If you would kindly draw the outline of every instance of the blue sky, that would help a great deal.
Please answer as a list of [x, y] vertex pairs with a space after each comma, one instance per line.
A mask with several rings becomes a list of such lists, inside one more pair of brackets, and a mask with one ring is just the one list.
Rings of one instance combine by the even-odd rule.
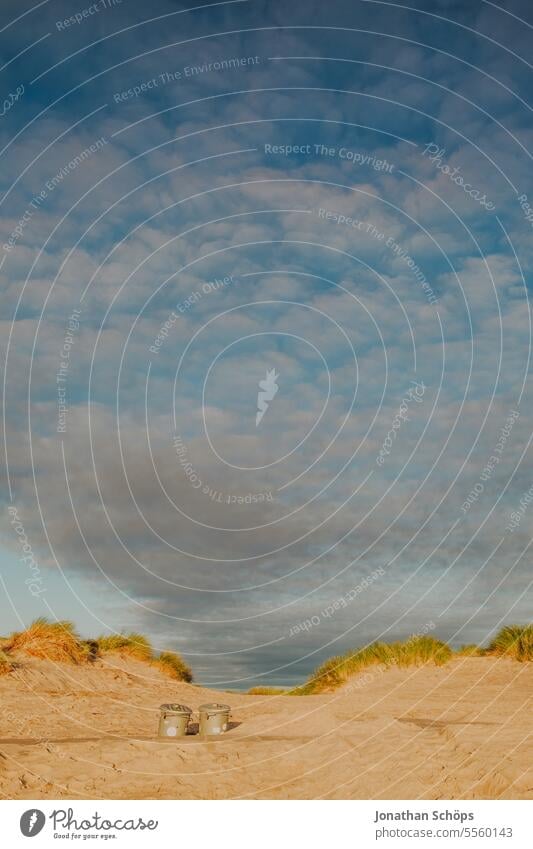
[[[529, 554], [533, 516], [530, 500], [530, 306], [533, 216], [531, 91], [533, 18], [527, 2], [426, 2], [413, 5], [384, 2], [240, 2], [186, 5], [174, 2], [95, 4], [46, 0], [34, 7], [9, 0], [2, 5], [0, 32], [4, 103], [0, 120], [1, 332], [4, 371], [2, 577], [2, 633], [41, 615], [72, 618], [84, 635], [133, 628], [147, 632], [157, 647], [180, 650], [203, 682], [245, 687], [257, 679], [289, 684], [303, 679], [322, 659], [373, 639], [398, 639], [425, 630], [456, 643], [485, 642], [502, 623], [531, 621]], [[41, 592], [32, 596], [11, 507], [39, 568]], [[274, 368], [278, 388], [256, 426], [259, 383]]]

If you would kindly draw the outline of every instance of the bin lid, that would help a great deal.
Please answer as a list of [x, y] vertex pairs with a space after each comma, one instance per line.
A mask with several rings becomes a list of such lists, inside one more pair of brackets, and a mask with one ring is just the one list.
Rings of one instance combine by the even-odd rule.
[[199, 706], [199, 711], [208, 713], [212, 714], [225, 713], [230, 711], [230, 706], [225, 704], [215, 703], [210, 703], [208, 704], [204, 704]]
[[192, 712], [191, 708], [185, 705], [173, 703], [166, 703], [161, 705], [160, 706], [160, 710], [166, 713], [181, 714], [186, 714], [190, 715]]

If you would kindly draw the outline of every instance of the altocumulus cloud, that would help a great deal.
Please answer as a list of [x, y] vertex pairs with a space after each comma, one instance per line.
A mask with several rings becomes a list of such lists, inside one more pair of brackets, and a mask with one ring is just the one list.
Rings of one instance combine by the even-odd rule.
[[[516, 2], [511, 13], [487, 3], [434, 3], [420, 12], [378, 3], [284, 4], [223, 3], [194, 9], [158, 0], [149, 10], [136, 1], [113, 6], [62, 30], [55, 24], [72, 14], [71, 3], [46, 4], [6, 29], [5, 92], [23, 91], [1, 118], [1, 335], [5, 366], [4, 503], [17, 505], [44, 570], [61, 570], [74, 589], [88, 580], [114, 601], [112, 621], [94, 607], [95, 627], [145, 629], [159, 646], [181, 650], [205, 682], [299, 681], [323, 658], [371, 639], [404, 637], [432, 621], [437, 635], [457, 643], [485, 640], [500, 623], [527, 618], [530, 603], [526, 566], [533, 511], [526, 512], [514, 534], [505, 532], [508, 516], [528, 489], [530, 317], [526, 281], [531, 272], [531, 226], [519, 197], [531, 198], [530, 108], [527, 104], [528, 4]], [[274, 368], [279, 388], [256, 426], [259, 383]], [[318, 615], [380, 568], [379, 576], [327, 618]], [[424, 387], [397, 428], [397, 412], [412, 386]], [[490, 473], [467, 510], [460, 509], [493, 457]], [[20, 14], [20, 4], [5, 3], [1, 15], [6, 25]], [[511, 410], [517, 413], [501, 451], [495, 454]], [[315, 616], [320, 624], [295, 634], [293, 625]], [[495, 209], [481, 205], [465, 185], [487, 195]], [[6, 546], [18, 557], [6, 510]], [[429, 144], [441, 151], [438, 163], [423, 153]], [[387, 438], [387, 462], [375, 462]], [[35, 616], [47, 612], [36, 599]], [[57, 428], [62, 403], [65, 427]]]

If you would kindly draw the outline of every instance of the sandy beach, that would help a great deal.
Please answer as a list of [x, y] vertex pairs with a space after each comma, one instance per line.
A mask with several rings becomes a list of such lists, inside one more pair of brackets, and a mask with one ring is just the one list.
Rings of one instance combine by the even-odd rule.
[[[439, 667], [372, 669], [333, 693], [310, 696], [255, 696], [216, 691], [172, 680], [144, 663], [116, 656], [109, 656], [87, 667], [26, 658], [19, 669], [0, 678], [0, 792], [3, 798], [26, 799], [90, 798], [131, 799], [533, 799], [533, 672], [531, 664], [490, 657], [463, 657]], [[196, 710], [200, 704], [212, 701], [230, 703], [232, 727], [224, 736], [206, 739], [196, 735], [170, 740], [156, 738], [160, 703], [181, 702]]]

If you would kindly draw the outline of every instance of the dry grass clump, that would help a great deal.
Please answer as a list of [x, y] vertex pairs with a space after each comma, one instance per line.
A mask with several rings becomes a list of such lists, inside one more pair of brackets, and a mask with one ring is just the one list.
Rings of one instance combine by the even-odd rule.
[[513, 625], [507, 626], [500, 630], [487, 649], [487, 653], [490, 654], [509, 657], [521, 662], [533, 660], [533, 625]]
[[24, 653], [40, 659], [79, 664], [93, 662], [107, 653], [115, 653], [156, 666], [172, 678], [189, 682], [193, 680], [192, 670], [177, 653], [163, 652], [157, 657], [154, 653], [150, 641], [142, 634], [134, 632], [99, 637], [95, 639], [81, 639], [77, 634], [72, 623], [66, 621], [50, 622], [44, 618], [38, 618], [24, 631], [13, 633], [9, 638], [0, 638], [0, 676], [15, 669], [17, 665], [11, 653]]
[[463, 644], [459, 649], [455, 651], [455, 655], [459, 657], [462, 656], [482, 656], [485, 654], [485, 650], [479, 646], [475, 644]]
[[41, 617], [33, 621], [30, 626], [23, 631], [13, 633], [3, 647], [3, 653], [21, 652], [37, 658], [60, 662], [80, 664], [85, 660], [85, 652], [72, 623], [66, 621], [50, 622]]
[[441, 665], [452, 657], [452, 651], [447, 644], [431, 636], [425, 635], [415, 635], [404, 642], [387, 643], [377, 642], [369, 645], [359, 650], [331, 658], [317, 669], [306, 684], [294, 691], [298, 694], [310, 694], [333, 690], [341, 686], [354, 675], [373, 665], [380, 665], [405, 667], [430, 663]]
[[287, 690], [280, 688], [264, 686], [256, 686], [247, 691], [247, 694], [251, 695], [268, 696], [273, 696], [278, 695], [287, 694]]
[[103, 654], [109, 652], [115, 652], [142, 661], [149, 661], [153, 659], [153, 650], [149, 641], [144, 635], [135, 632], [131, 632], [127, 634], [118, 634], [107, 636], [102, 636], [96, 639], [99, 654]]
[[[154, 653], [151, 643], [144, 635], [134, 632], [100, 637], [96, 640], [99, 655], [107, 653], [118, 653], [124, 656], [148, 663], [164, 672], [168, 676], [182, 681], [191, 682], [193, 678], [191, 669], [177, 653], [171, 652], [163, 652], [157, 656]], [[86, 641], [90, 643], [95, 641]]]
[[442, 665], [452, 658], [453, 652], [448, 644], [438, 639], [428, 635], [416, 635], [403, 643], [392, 644], [398, 647], [398, 662], [400, 666], [420, 665], [431, 662], [438, 666]]
[[11, 659], [4, 651], [0, 649], [0, 675], [6, 674], [10, 672], [14, 669], [16, 665]]
[[193, 679], [192, 671], [179, 654], [172, 652], [162, 652], [152, 663], [172, 678], [190, 683]]

